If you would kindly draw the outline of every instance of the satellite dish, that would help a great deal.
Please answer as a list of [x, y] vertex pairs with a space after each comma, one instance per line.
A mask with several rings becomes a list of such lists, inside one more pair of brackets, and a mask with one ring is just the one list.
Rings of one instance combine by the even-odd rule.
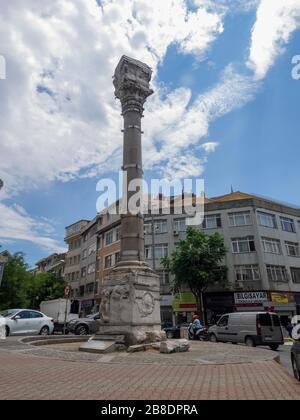
[[292, 331], [292, 336], [294, 340], [300, 340], [300, 324], [299, 324], [295, 326]]

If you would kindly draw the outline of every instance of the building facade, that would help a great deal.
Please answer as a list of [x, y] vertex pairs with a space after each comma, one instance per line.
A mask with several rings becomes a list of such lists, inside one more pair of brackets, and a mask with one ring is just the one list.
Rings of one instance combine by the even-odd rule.
[[49, 272], [54, 274], [56, 278], [64, 278], [64, 271], [65, 265], [66, 253], [54, 253], [49, 256], [42, 259], [36, 262], [37, 270], [35, 271], [36, 273], [43, 272]]
[[80, 300], [80, 314], [84, 316], [91, 313], [95, 305], [95, 297], [98, 291], [98, 282], [96, 281], [97, 261], [97, 229], [98, 215], [93, 220], [85, 225], [81, 230], [80, 262], [78, 297]]
[[80, 293], [79, 289], [80, 283], [80, 274], [81, 266], [80, 268], [81, 248], [81, 230], [90, 222], [87, 220], [80, 220], [66, 227], [66, 232], [65, 241], [68, 246], [68, 250], [66, 254], [65, 267], [65, 279], [71, 289], [71, 298], [75, 300], [80, 300]]
[[[209, 235], [218, 232], [223, 238], [228, 251], [223, 264], [228, 267], [228, 288], [224, 289], [212, 288], [204, 293], [203, 300], [205, 311], [205, 322], [212, 322], [223, 313], [235, 311], [256, 310], [273, 310], [279, 313], [283, 319], [300, 312], [300, 209], [261, 197], [238, 192], [214, 198], [205, 198], [205, 213], [202, 225], [197, 227]], [[161, 257], [169, 255], [175, 250], [180, 240], [186, 237], [186, 216], [182, 214], [157, 214], [144, 217], [145, 247], [145, 259], [154, 269], [160, 277], [162, 322], [176, 322], [189, 321], [196, 308], [195, 299], [189, 290], [184, 290], [177, 297], [171, 294], [171, 276], [162, 266], [160, 261]], [[96, 243], [96, 266], [95, 278], [96, 284], [95, 303], [99, 305], [103, 283], [120, 256], [120, 216], [111, 214], [106, 209], [91, 222], [84, 221], [78, 237], [78, 232], [66, 237], [71, 244], [81, 237], [81, 245], [69, 251], [66, 259], [81, 255], [78, 265], [70, 264], [65, 273], [71, 275], [71, 287], [78, 291], [80, 286], [91, 284], [94, 273], [83, 281], [82, 270], [95, 262], [95, 257], [92, 252], [91, 260], [84, 261], [83, 253]], [[94, 234], [85, 242], [81, 236], [91, 229]], [[86, 288], [80, 299], [88, 299]]]

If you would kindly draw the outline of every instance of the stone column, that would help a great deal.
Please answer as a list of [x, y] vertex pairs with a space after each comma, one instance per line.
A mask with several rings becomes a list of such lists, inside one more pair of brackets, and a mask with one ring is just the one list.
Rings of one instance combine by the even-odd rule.
[[143, 106], [146, 100], [153, 92], [149, 86], [152, 71], [146, 64], [123, 55], [115, 71], [114, 78], [115, 96], [120, 100], [122, 108], [122, 115], [124, 119], [123, 136], [123, 170], [127, 180], [123, 188], [123, 198], [127, 191], [126, 214], [122, 214], [121, 225], [121, 255], [118, 267], [134, 265], [146, 265], [144, 261], [144, 235], [143, 218], [142, 214], [132, 214], [128, 208], [128, 203], [130, 199], [137, 191], [129, 192], [128, 187], [132, 180], [138, 180], [142, 181], [143, 177], [142, 163], [141, 126], [141, 119], [143, 115]]
[[[128, 207], [121, 219], [121, 260], [106, 279], [100, 292], [101, 296], [100, 311], [102, 315], [102, 320], [95, 340], [119, 340], [118, 335], [122, 336], [126, 345], [140, 343], [148, 343], [166, 338], [161, 331], [160, 306], [160, 285], [159, 278], [144, 260], [144, 239], [143, 218], [142, 214], [133, 214]], [[143, 107], [147, 97], [153, 93], [149, 86], [151, 75], [151, 69], [146, 65], [136, 60], [123, 56], [120, 61], [115, 71], [114, 77], [115, 95], [121, 102], [124, 121], [124, 144], [123, 169], [127, 176], [127, 184], [124, 189], [128, 190], [128, 186], [131, 181], [136, 179], [142, 181], [143, 175], [142, 166], [141, 129], [141, 122]], [[137, 192], [132, 192], [128, 194], [128, 199]]]

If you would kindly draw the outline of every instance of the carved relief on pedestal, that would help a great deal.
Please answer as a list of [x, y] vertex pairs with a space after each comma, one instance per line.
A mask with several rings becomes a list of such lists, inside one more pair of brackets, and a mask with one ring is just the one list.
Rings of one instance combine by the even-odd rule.
[[127, 299], [129, 296], [129, 286], [127, 285], [118, 285], [114, 287], [111, 292], [111, 299], [119, 300], [123, 299]]
[[155, 305], [155, 301], [153, 296], [152, 293], [148, 292], [145, 292], [142, 297], [141, 299], [137, 300], [137, 303], [139, 311], [142, 317], [146, 317], [152, 314], [154, 310]]
[[102, 318], [105, 323], [109, 322], [110, 318], [110, 296], [111, 292], [109, 289], [105, 288], [101, 290], [100, 295], [101, 301], [99, 306], [99, 310], [102, 316]]

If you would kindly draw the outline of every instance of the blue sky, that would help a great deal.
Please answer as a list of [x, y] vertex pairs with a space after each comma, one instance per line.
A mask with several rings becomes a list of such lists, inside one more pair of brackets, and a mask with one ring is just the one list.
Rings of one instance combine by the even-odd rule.
[[156, 176], [170, 178], [187, 176], [204, 178], [207, 197], [229, 193], [231, 186], [236, 190], [263, 195], [300, 206], [299, 187], [300, 171], [299, 160], [300, 150], [298, 130], [300, 81], [292, 78], [292, 58], [300, 53], [300, 5], [298, 0], [256, 0], [249, 2], [246, 11], [242, 1], [234, 0], [216, 2], [207, 0], [154, 2], [119, 0], [104, 0], [101, 9], [95, 0], [58, 1], [36, 8], [33, 1], [5, 7], [0, 20], [6, 34], [0, 43], [0, 54], [6, 58], [6, 80], [0, 80], [0, 93], [4, 99], [0, 105], [0, 140], [1, 144], [0, 175], [5, 185], [0, 194], [0, 245], [12, 252], [23, 251], [30, 265], [45, 255], [64, 249], [64, 227], [81, 218], [90, 219], [96, 214], [96, 183], [102, 177], [115, 176], [121, 164], [121, 148], [122, 144], [120, 106], [113, 98], [112, 73], [121, 55], [126, 54], [147, 62], [153, 69], [153, 86], [156, 93], [148, 100], [144, 120], [144, 161], [146, 178]]

